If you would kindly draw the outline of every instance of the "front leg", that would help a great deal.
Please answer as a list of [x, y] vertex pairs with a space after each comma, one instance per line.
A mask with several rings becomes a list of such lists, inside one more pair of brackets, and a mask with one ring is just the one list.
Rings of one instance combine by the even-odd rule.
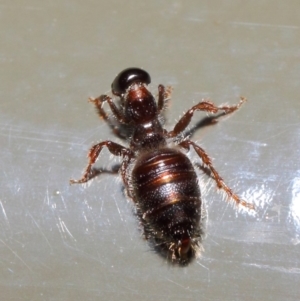
[[[109, 116], [103, 107], [103, 103], [108, 99], [112, 102], [111, 98], [109, 96], [105, 95], [101, 95], [100, 97], [94, 98], [90, 97], [89, 100], [89, 102], [93, 103], [95, 105], [97, 112], [101, 119], [102, 117], [104, 120], [109, 126], [115, 135], [119, 138], [124, 140], [125, 137], [124, 136], [121, 132], [119, 127], [114, 124], [113, 124], [112, 120], [110, 120]], [[117, 109], [118, 110], [114, 104], [114, 113]], [[115, 115], [117, 114], [113, 113], [114, 116], [117, 116]], [[118, 113], [119, 115], [119, 111], [117, 111]], [[123, 116], [120, 117], [123, 118]]]
[[166, 87], [162, 85], [159, 85], [158, 88], [158, 113], [160, 114], [161, 112], [164, 108], [167, 102], [171, 97], [172, 87], [168, 86]]
[[218, 111], [223, 111], [224, 114], [228, 114], [233, 112], [239, 109], [242, 104], [246, 101], [246, 98], [241, 97], [241, 98], [240, 102], [236, 105], [230, 106], [217, 106], [212, 102], [208, 100], [202, 100], [201, 102], [194, 106], [184, 114], [174, 127], [174, 129], [168, 133], [168, 137], [175, 137], [177, 136], [186, 129], [189, 124], [190, 123], [195, 111], [203, 111], [214, 114], [220, 112]]
[[70, 180], [70, 184], [79, 183], [85, 183], [87, 182], [94, 177], [94, 172], [93, 174], [92, 166], [96, 161], [102, 150], [104, 146], [107, 147], [110, 152], [111, 153], [116, 156], [126, 156], [131, 157], [133, 156], [133, 152], [129, 149], [111, 141], [104, 141], [102, 142], [97, 144], [93, 146], [90, 150], [88, 154], [89, 161], [81, 179], [77, 180], [73, 180], [73, 179]]
[[125, 117], [122, 111], [119, 109], [117, 107], [114, 103], [112, 99], [112, 98], [107, 95], [102, 95], [96, 98], [89, 98], [89, 101], [95, 104], [96, 107], [99, 115], [105, 120], [107, 121], [108, 120], [108, 116], [107, 114], [102, 107], [103, 103], [106, 102], [107, 102], [112, 112], [112, 113], [118, 121], [119, 122], [123, 124], [127, 124], [129, 122], [128, 121]]

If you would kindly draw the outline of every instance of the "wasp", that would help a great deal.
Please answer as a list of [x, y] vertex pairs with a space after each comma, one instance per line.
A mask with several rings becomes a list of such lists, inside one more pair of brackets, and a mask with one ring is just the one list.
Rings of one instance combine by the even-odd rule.
[[[202, 232], [201, 227], [201, 194], [195, 167], [185, 153], [192, 149], [202, 161], [203, 166], [208, 169], [218, 188], [224, 191], [228, 197], [236, 204], [250, 209], [254, 209], [253, 205], [243, 200], [228, 187], [212, 164], [211, 160], [204, 149], [183, 134], [190, 123], [195, 111], [201, 111], [213, 114], [229, 114], [239, 109], [246, 99], [242, 97], [238, 105], [228, 106], [217, 106], [209, 100], [203, 100], [189, 109], [179, 120], [171, 131], [167, 131], [163, 126], [161, 115], [170, 97], [171, 91], [170, 87], [158, 86], [158, 94], [157, 101], [148, 88], [151, 81], [150, 75], [145, 71], [139, 68], [128, 68], [118, 74], [111, 85], [112, 95], [119, 99], [118, 103], [112, 97], [105, 95], [89, 99], [95, 106], [100, 116], [112, 126], [115, 134], [121, 138], [121, 125], [128, 126], [131, 130], [131, 134], [127, 136], [128, 146], [124, 146], [109, 140], [98, 143], [91, 148], [88, 154], [89, 162], [80, 180], [70, 180], [71, 184], [76, 183], [86, 183], [96, 175], [94, 165], [103, 148], [107, 148], [111, 154], [122, 158], [119, 169], [128, 197], [134, 201], [137, 214], [144, 228], [145, 237], [153, 242], [155, 247], [163, 252], [172, 263], [187, 264], [200, 253]], [[102, 106], [107, 103], [119, 126], [113, 126], [107, 113]]]

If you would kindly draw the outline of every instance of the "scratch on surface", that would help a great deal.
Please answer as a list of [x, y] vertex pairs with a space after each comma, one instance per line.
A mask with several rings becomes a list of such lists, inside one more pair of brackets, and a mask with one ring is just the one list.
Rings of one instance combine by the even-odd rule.
[[117, 201], [114, 195], [113, 198], [117, 208], [119, 216], [120, 216], [121, 221], [124, 221], [122, 214]]
[[46, 203], [49, 207], [50, 206], [50, 202], [49, 191], [47, 187], [46, 193], [46, 197], [45, 195], [44, 201], [46, 201]]
[[248, 264], [244, 263], [243, 265], [247, 266], [256, 267], [262, 269], [274, 270], [276, 271], [295, 274], [300, 274], [300, 268], [290, 267], [292, 268], [287, 268], [280, 266], [272, 266], [268, 265], [254, 264], [255, 263], [251, 264], [252, 263]]
[[27, 10], [35, 10], [40, 11], [45, 9], [40, 8], [42, 7], [26, 6], [19, 6], [15, 5], [17, 6], [7, 5], [0, 5], [0, 8], [3, 9], [12, 9]]
[[28, 269], [29, 270], [32, 272], [32, 270], [27, 264], [13, 249], [8, 246], [8, 244], [7, 244], [2, 240], [0, 238], [0, 242], [4, 244], [7, 248], [8, 249], [13, 253], [11, 254], [15, 254], [13, 255], [20, 260]]
[[198, 261], [197, 262], [198, 266], [199, 265], [208, 271], [209, 271], [209, 268], [202, 264]]
[[226, 137], [226, 140], [229, 141], [236, 141], [245, 143], [258, 147], [265, 147], [269, 144], [266, 143], [252, 140], [242, 139], [238, 139], [234, 137]]
[[281, 129], [276, 132], [277, 133], [272, 134], [267, 137], [266, 136], [266, 140], [269, 140], [277, 138], [284, 135], [290, 131], [290, 128], [297, 126], [299, 126], [299, 124], [294, 124], [296, 125], [287, 125]]
[[27, 213], [31, 218], [41, 234], [44, 238], [49, 247], [50, 247], [50, 248], [52, 252], [52, 247], [49, 241], [44, 233], [41, 229], [39, 225], [34, 218], [30, 213], [28, 210]]
[[60, 228], [62, 233], [67, 233], [76, 243], [76, 240], [69, 230], [64, 221], [61, 220], [61, 218], [58, 218], [60, 227], [58, 228]]
[[8, 135], [8, 145], [10, 149], [11, 147], [11, 128], [10, 126], [8, 133], [7, 137]]
[[8, 218], [5, 210], [3, 204], [1, 200], [0, 199], [0, 204], [4, 217], [7, 222], [8, 222]]
[[63, 140], [58, 141], [57, 139], [53, 139], [37, 138], [29, 137], [18, 135], [14, 135], [8, 134], [8, 135], [0, 133], [0, 135], [5, 136], [9, 136], [10, 140], [12, 138], [16, 139], [21, 139], [31, 141], [40, 141], [50, 143], [55, 143], [59, 142], [61, 144], [69, 144], [73, 145], [82, 146], [82, 144], [81, 142], [79, 143], [68, 141], [61, 141]]
[[292, 29], [299, 29], [299, 26], [289, 25], [279, 25], [263, 23], [258, 23], [244, 22], [240, 22], [232, 21], [234, 22], [229, 22], [229, 24], [237, 25], [248, 26], [265, 27], [283, 28]]
[[212, 281], [211, 280], [210, 275], [210, 269], [204, 265], [199, 262], [201, 261], [197, 260], [197, 264], [201, 266], [202, 267], [207, 270], [208, 276], [208, 282]]
[[179, 287], [184, 289], [187, 290], [191, 291], [190, 287], [186, 287], [177, 282], [174, 281], [169, 278], [166, 278], [166, 280], [178, 286]]
[[294, 178], [292, 182], [292, 197], [291, 202], [289, 208], [289, 218], [296, 227], [298, 232], [300, 228], [300, 176], [298, 176]]
[[[10, 126], [8, 129], [6, 125], [0, 125], [0, 136], [8, 137], [8, 143], [11, 144], [12, 140], [15, 139], [22, 139], [28, 141], [40, 141], [44, 142], [65, 144], [69, 145], [69, 144], [77, 146], [82, 146], [85, 142], [81, 140], [83, 139], [77, 139], [80, 141], [76, 142], [72, 141], [68, 141], [70, 136], [74, 138], [74, 134], [67, 132], [60, 132], [56, 134], [52, 133], [42, 132], [34, 130], [26, 130], [16, 127]], [[52, 139], [48, 137], [53, 137]]]
[[195, 22], [199, 22], [204, 23], [205, 21], [205, 19], [203, 18], [191, 17], [186, 18], [187, 21]]

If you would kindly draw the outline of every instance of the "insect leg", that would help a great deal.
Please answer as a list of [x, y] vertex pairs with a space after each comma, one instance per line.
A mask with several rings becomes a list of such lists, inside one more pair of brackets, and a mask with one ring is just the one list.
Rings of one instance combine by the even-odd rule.
[[207, 166], [213, 175], [213, 177], [216, 182], [218, 188], [224, 190], [227, 195], [229, 199], [233, 199], [235, 201], [236, 205], [241, 205], [248, 208], [252, 210], [254, 210], [254, 205], [251, 204], [243, 200], [237, 195], [227, 186], [222, 178], [213, 166], [210, 158], [205, 151], [205, 150], [192, 141], [188, 140], [184, 140], [186, 141], [182, 141], [179, 145], [184, 148], [188, 150], [190, 149], [190, 146], [192, 146], [196, 152], [203, 162], [205, 166]]
[[158, 88], [158, 113], [162, 113], [161, 112], [164, 108], [167, 101], [170, 99], [171, 95], [171, 87], [166, 87], [162, 85], [159, 85]]
[[133, 155], [131, 150], [111, 141], [104, 141], [102, 142], [97, 144], [93, 146], [90, 150], [88, 154], [89, 161], [81, 179], [77, 180], [70, 179], [70, 183], [72, 184], [77, 183], [85, 183], [92, 179], [94, 175], [93, 171], [92, 166], [96, 161], [102, 150], [104, 146], [108, 148], [108, 149], [113, 155], [118, 156], [131, 156]]
[[103, 102], [105, 102], [107, 97], [109, 98], [110, 97], [106, 95], [102, 95], [96, 98], [89, 98], [89, 102], [92, 102], [95, 106], [99, 116], [105, 120], [115, 135], [121, 139], [124, 139], [124, 135], [121, 133], [120, 129], [117, 125], [113, 124], [113, 122], [109, 117], [109, 116], [103, 108]]
[[126, 124], [127, 122], [127, 120], [123, 114], [117, 107], [112, 100], [112, 98], [107, 95], [102, 95], [96, 98], [89, 98], [89, 101], [95, 104], [96, 107], [100, 116], [105, 120], [107, 120], [109, 119], [107, 114], [102, 107], [103, 103], [106, 102], [107, 102], [113, 114], [120, 123]]
[[174, 127], [174, 129], [168, 133], [169, 138], [170, 137], [175, 137], [179, 134], [184, 131], [189, 124], [190, 123], [195, 111], [203, 111], [214, 114], [220, 112], [218, 111], [223, 111], [224, 114], [228, 114], [233, 112], [239, 109], [242, 104], [246, 101], [246, 98], [241, 97], [241, 98], [240, 102], [236, 105], [230, 106], [217, 106], [212, 102], [208, 100], [203, 100], [196, 105], [195, 105], [184, 114]]

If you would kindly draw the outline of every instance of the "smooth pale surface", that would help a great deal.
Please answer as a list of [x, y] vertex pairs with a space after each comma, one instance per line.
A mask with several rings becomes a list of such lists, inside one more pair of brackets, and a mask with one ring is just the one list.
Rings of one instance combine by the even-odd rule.
[[[0, 284], [1, 300], [131, 300], [265, 300], [298, 300], [300, 295], [300, 131], [299, 122], [300, 34], [299, 1], [154, 1], [36, 1], [2, 1], [0, 5], [0, 77], [0, 141], [1, 145], [0, 176], [0, 245], [1, 263]], [[214, 183], [201, 175], [201, 188], [207, 211], [205, 250], [201, 258], [184, 268], [170, 266], [150, 248], [142, 238], [130, 202], [126, 201], [119, 178], [112, 175], [102, 175], [86, 187], [68, 185], [69, 178], [79, 178], [86, 163], [86, 155], [90, 146], [97, 141], [114, 138], [105, 123], [98, 118], [92, 105], [87, 103], [87, 97], [109, 92], [111, 83], [118, 72], [130, 66], [142, 67], [152, 75], [152, 88], [155, 93], [159, 83], [174, 86], [173, 100], [169, 105], [167, 128], [171, 128], [182, 113], [203, 98], [210, 98], [218, 104], [237, 103], [241, 94], [249, 100], [239, 112], [215, 125], [198, 131], [193, 137], [214, 159], [214, 165], [230, 186], [247, 200], [257, 205], [257, 217], [238, 211], [224, 201], [222, 195], [215, 192]], [[118, 162], [106, 150], [99, 161], [99, 166], [110, 167]], [[197, 112], [193, 124], [206, 115]], [[191, 158], [197, 162], [197, 156], [191, 152]]]

